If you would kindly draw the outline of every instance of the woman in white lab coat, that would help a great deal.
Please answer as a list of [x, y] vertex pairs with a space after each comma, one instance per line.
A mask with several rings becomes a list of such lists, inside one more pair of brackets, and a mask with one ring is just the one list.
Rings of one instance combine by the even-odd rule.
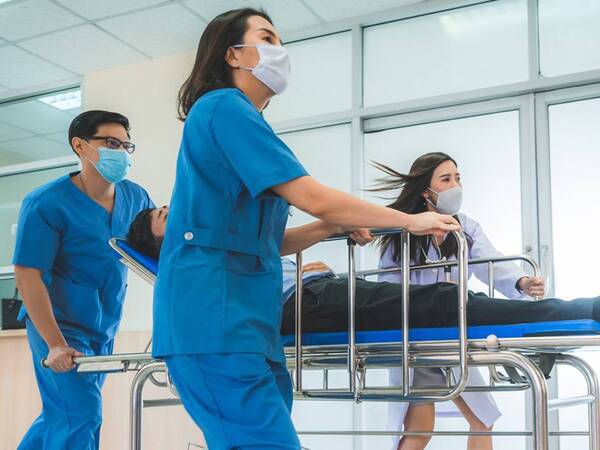
[[[401, 174], [382, 164], [375, 164], [388, 175], [376, 191], [401, 190], [400, 195], [389, 207], [408, 213], [433, 211], [456, 216], [467, 239], [470, 259], [495, 257], [501, 255], [494, 247], [475, 220], [459, 212], [462, 201], [462, 186], [456, 162], [449, 156], [443, 153], [428, 153], [417, 159], [413, 164], [408, 175]], [[463, 415], [468, 422], [471, 431], [489, 431], [501, 414], [491, 394], [466, 392], [449, 404], [391, 402], [389, 413], [389, 427], [394, 430], [417, 431], [434, 430], [436, 407], [438, 415]], [[540, 296], [544, 294], [544, 281], [540, 278], [530, 277], [514, 263], [496, 264], [494, 274], [495, 288], [509, 299], [520, 299], [528, 296]], [[443, 260], [456, 260], [457, 243], [450, 234], [445, 240], [438, 240], [431, 236], [411, 236], [411, 264], [421, 264]], [[385, 237], [381, 242], [380, 268], [400, 267], [400, 235]], [[445, 377], [440, 369], [419, 368], [410, 371], [412, 387], [445, 386]], [[411, 272], [411, 284], [429, 284], [446, 280], [444, 268]], [[395, 438], [393, 449], [401, 450], [419, 450], [424, 448], [431, 438], [420, 437]], [[492, 450], [492, 440], [489, 435], [468, 438], [468, 450]], [[469, 268], [469, 276], [473, 275], [487, 284], [488, 280], [487, 265], [474, 265]], [[469, 385], [484, 385], [485, 381], [477, 368], [471, 368], [469, 372]], [[390, 369], [390, 381], [392, 385], [402, 385], [401, 369]], [[402, 282], [400, 272], [379, 275], [379, 281]], [[451, 270], [451, 280], [458, 280], [457, 268]], [[455, 368], [455, 377], [460, 375], [459, 369]]]

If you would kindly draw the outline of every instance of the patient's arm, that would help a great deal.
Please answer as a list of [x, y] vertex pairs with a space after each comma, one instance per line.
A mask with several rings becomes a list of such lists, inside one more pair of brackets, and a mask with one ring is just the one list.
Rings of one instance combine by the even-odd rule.
[[301, 226], [286, 229], [280, 252], [281, 256], [283, 256], [297, 253], [313, 245], [334, 234], [343, 232], [343, 228], [337, 225], [328, 223], [321, 221], [317, 221]]
[[316, 221], [309, 224], [301, 226], [286, 229], [279, 255], [284, 256], [300, 252], [313, 245], [334, 234], [351, 231], [349, 236], [360, 245], [364, 245], [370, 242], [374, 239], [371, 235], [368, 229], [361, 228], [352, 231], [340, 226], [320, 221]]
[[303, 271], [304, 273], [315, 272], [326, 272], [331, 271], [331, 268], [326, 264], [320, 261], [316, 261], [318, 262], [312, 262], [307, 264], [303, 266]]

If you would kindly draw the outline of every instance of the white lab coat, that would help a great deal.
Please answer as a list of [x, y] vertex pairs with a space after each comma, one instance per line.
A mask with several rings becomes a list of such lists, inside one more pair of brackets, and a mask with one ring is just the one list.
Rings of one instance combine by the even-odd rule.
[[[472, 238], [472, 246], [469, 252], [469, 259], [486, 258], [501, 256], [491, 243], [477, 222], [463, 214], [459, 214], [458, 217], [464, 232]], [[494, 424], [501, 414], [491, 394], [487, 393], [464, 392], [461, 396], [478, 418], [488, 427]], [[517, 279], [528, 275], [520, 267], [513, 263], [495, 264], [495, 288], [508, 298], [525, 298], [515, 287]], [[391, 402], [389, 408], [389, 415], [388, 428], [392, 430], [402, 430], [409, 402]], [[445, 280], [444, 268], [411, 272], [411, 284], [429, 284]], [[452, 402], [436, 403], [436, 416], [461, 416], [459, 411]], [[469, 267], [469, 277], [472, 275], [488, 285], [488, 266], [484, 264]], [[469, 380], [468, 385], [484, 385], [485, 381], [478, 368], [470, 368], [469, 373]], [[392, 249], [388, 249], [381, 257], [379, 264], [379, 268], [390, 268], [399, 266], [391, 258]], [[402, 385], [402, 373], [400, 369], [390, 369], [390, 385]], [[379, 281], [402, 282], [401, 273], [393, 273], [379, 275]], [[441, 259], [435, 248], [429, 248], [428, 258], [433, 261]], [[457, 268], [452, 268], [451, 279], [455, 281], [459, 278]], [[459, 368], [452, 368], [456, 379], [460, 376]], [[393, 450], [397, 448], [399, 437], [395, 437]], [[412, 368], [410, 373], [412, 385], [414, 372]]]

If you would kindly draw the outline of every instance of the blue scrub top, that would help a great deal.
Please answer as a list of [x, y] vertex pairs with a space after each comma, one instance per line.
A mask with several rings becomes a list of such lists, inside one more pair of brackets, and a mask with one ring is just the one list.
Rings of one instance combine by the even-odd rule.
[[281, 141], [247, 97], [238, 89], [218, 89], [203, 95], [193, 106], [186, 120], [177, 164], [176, 181], [170, 205], [166, 234], [161, 252], [154, 298], [153, 352], [155, 356], [212, 353], [261, 353], [273, 361], [285, 361], [280, 339], [282, 272], [279, 252], [288, 216], [288, 203], [268, 188], [308, 174], [285, 143]]
[[114, 205], [112, 214], [78, 189], [70, 178], [78, 173], [71, 173], [40, 187], [26, 195], [20, 210], [13, 264], [38, 269], [42, 272], [44, 281], [48, 289], [54, 314], [61, 330], [82, 332], [94, 342], [104, 343], [114, 339], [121, 317], [126, 288], [126, 269], [107, 242], [112, 237], [125, 238], [131, 223], [140, 210], [154, 206], [146, 191], [138, 185], [126, 180], [116, 184]]

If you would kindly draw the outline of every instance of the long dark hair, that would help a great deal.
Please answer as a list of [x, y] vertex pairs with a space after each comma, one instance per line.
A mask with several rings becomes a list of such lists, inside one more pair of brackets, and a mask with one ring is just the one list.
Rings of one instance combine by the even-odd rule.
[[[434, 171], [441, 164], [447, 161], [451, 161], [456, 165], [456, 161], [447, 154], [439, 152], [426, 153], [414, 161], [408, 174], [402, 174], [387, 166], [377, 162], [372, 162], [373, 166], [385, 173], [387, 177], [377, 179], [378, 187], [369, 190], [373, 192], [384, 192], [400, 190], [400, 194], [388, 207], [410, 214], [415, 214], [428, 211], [426, 201], [422, 195], [430, 186]], [[427, 254], [433, 238], [429, 236], [418, 236], [412, 235], [410, 249], [411, 261], [417, 264], [425, 264], [425, 257], [423, 253]], [[379, 242], [382, 254], [392, 246], [392, 260], [400, 264], [401, 256], [401, 236], [397, 234], [382, 237]], [[458, 246], [455, 239], [449, 238], [444, 240], [440, 246], [441, 257], [457, 256]], [[469, 249], [472, 244], [471, 236], [466, 236]]]
[[272, 23], [271, 17], [263, 11], [251, 8], [243, 8], [225, 12], [215, 17], [206, 27], [199, 41], [194, 65], [191, 73], [179, 90], [178, 99], [178, 119], [184, 121], [196, 100], [206, 93], [212, 90], [229, 87], [234, 87], [231, 72], [231, 68], [225, 59], [227, 50], [233, 45], [242, 44], [243, 37], [247, 29], [247, 19], [252, 16], [259, 16]]

